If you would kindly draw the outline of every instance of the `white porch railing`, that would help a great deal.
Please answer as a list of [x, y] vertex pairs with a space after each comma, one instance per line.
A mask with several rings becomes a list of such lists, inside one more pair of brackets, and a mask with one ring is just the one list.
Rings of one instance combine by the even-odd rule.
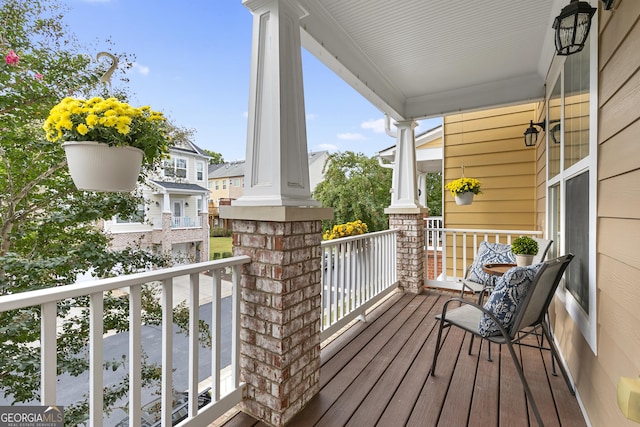
[[[56, 392], [57, 372], [56, 349], [57, 301], [84, 296], [90, 296], [90, 308], [89, 355], [90, 368], [89, 426], [101, 427], [103, 423], [103, 314], [104, 292], [122, 288], [128, 288], [130, 313], [129, 326], [129, 426], [139, 426], [141, 421], [141, 392], [142, 388], [141, 371], [141, 327], [142, 323], [141, 290], [143, 284], [151, 282], [162, 282], [162, 343], [161, 426], [172, 426], [173, 314], [173, 292], [174, 278], [189, 275], [189, 340], [188, 361], [179, 361], [188, 364], [189, 373], [188, 400], [188, 417], [178, 426], [207, 426], [242, 400], [245, 386], [239, 382], [239, 336], [240, 266], [251, 261], [246, 255], [215, 261], [211, 261], [58, 287], [9, 295], [0, 297], [0, 312], [35, 306], [41, 306], [41, 387], [40, 392], [42, 405], [56, 405]], [[211, 284], [213, 294], [211, 328], [213, 336], [211, 390], [211, 403], [198, 410], [198, 341], [200, 273], [212, 271], [213, 276]], [[231, 361], [232, 390], [222, 397], [220, 372], [221, 348], [221, 273], [227, 266], [232, 268], [232, 338]]]
[[190, 217], [184, 216], [180, 217], [176, 216], [172, 216], [172, 228], [198, 228], [202, 226], [201, 217]]
[[473, 262], [481, 241], [485, 240], [498, 243], [510, 244], [513, 238], [523, 235], [542, 237], [542, 231], [520, 230], [459, 229], [435, 227], [431, 228], [427, 227], [425, 231], [425, 239], [429, 244], [426, 251], [427, 268], [428, 272], [424, 282], [428, 286], [450, 289], [460, 289], [459, 279], [463, 277], [468, 266]]
[[322, 296], [322, 305], [321, 340], [325, 340], [354, 319], [365, 314], [367, 310], [382, 298], [397, 287], [396, 264], [396, 240], [397, 230], [387, 230], [322, 242], [323, 266], [321, 270]]

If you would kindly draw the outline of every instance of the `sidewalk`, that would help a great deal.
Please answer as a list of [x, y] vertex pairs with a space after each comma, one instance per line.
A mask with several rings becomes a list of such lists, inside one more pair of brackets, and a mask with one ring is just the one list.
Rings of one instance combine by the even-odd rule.
[[[173, 303], [174, 307], [184, 301], [188, 304], [190, 287], [189, 276], [187, 275], [174, 278], [173, 293]], [[213, 288], [213, 277], [205, 274], [200, 274], [199, 283], [200, 302], [199, 305], [203, 305], [212, 302]], [[221, 282], [222, 287], [221, 292], [221, 299], [231, 295], [232, 287], [232, 283], [224, 278]]]

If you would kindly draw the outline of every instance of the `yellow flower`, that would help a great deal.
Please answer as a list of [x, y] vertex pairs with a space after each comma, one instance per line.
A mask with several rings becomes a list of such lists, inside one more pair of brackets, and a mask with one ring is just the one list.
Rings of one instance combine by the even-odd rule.
[[89, 129], [86, 125], [81, 123], [81, 124], [78, 125], [76, 131], [81, 135], [85, 135], [88, 133]]

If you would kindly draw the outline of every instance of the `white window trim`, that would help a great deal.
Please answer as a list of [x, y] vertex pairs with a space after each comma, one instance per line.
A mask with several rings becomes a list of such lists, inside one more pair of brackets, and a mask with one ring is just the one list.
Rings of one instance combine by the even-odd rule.
[[[563, 287], [558, 287], [556, 294], [579, 329], [595, 355], [597, 355], [597, 239], [596, 233], [590, 230], [596, 230], [597, 222], [597, 192], [598, 182], [597, 178], [598, 128], [598, 36], [598, 18], [597, 13], [592, 19], [590, 34], [590, 84], [589, 157], [576, 162], [564, 171], [564, 131], [561, 135], [560, 160], [562, 166], [559, 174], [551, 179], [547, 176], [546, 191], [546, 220], [548, 230], [549, 214], [550, 210], [549, 187], [560, 183], [560, 192], [561, 228], [565, 233], [566, 227], [565, 185], [567, 180], [585, 171], [589, 170], [589, 278], [589, 315], [582, 309], [574, 296]], [[555, 78], [547, 81], [546, 105], [549, 106], [549, 99], [555, 83], [560, 78], [562, 98], [561, 119], [564, 124], [564, 56], [558, 72], [554, 73]], [[546, 133], [546, 166], [548, 176], [550, 132]], [[566, 239], [563, 238], [559, 250], [561, 254], [566, 253], [565, 248]]]
[[[166, 171], [164, 166], [162, 170], [163, 176], [168, 178], [183, 179], [188, 180], [189, 174], [189, 160], [187, 157], [181, 156], [172, 156], [170, 155], [169, 159], [166, 159], [173, 162], [174, 175], [170, 176], [166, 175]], [[178, 158], [185, 161], [185, 177], [178, 177], [176, 173], [177, 167], [177, 162]]]
[[[206, 177], [205, 168], [205, 163], [202, 161], [198, 160], [197, 162], [196, 160], [195, 177], [196, 181], [200, 181], [201, 182], [205, 181]], [[198, 179], [198, 167], [201, 166], [202, 168], [202, 178], [200, 179]]]

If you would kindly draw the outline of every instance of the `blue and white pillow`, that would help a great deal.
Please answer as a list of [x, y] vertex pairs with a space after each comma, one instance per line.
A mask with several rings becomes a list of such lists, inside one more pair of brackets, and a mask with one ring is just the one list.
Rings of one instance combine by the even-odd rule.
[[[508, 270], [503, 276], [498, 279], [496, 286], [484, 306], [485, 309], [492, 313], [509, 333], [512, 327], [519, 304], [523, 301], [527, 294], [534, 278], [542, 264], [536, 264], [531, 266], [519, 267], [514, 267]], [[479, 323], [478, 329], [480, 334], [485, 337], [500, 334], [499, 328], [491, 318], [483, 314]]]
[[470, 268], [466, 278], [468, 280], [485, 285], [491, 284], [491, 276], [482, 270], [482, 266], [489, 263], [512, 264], [516, 264], [515, 256], [511, 249], [511, 244], [492, 243], [485, 241], [481, 241], [477, 254]]

